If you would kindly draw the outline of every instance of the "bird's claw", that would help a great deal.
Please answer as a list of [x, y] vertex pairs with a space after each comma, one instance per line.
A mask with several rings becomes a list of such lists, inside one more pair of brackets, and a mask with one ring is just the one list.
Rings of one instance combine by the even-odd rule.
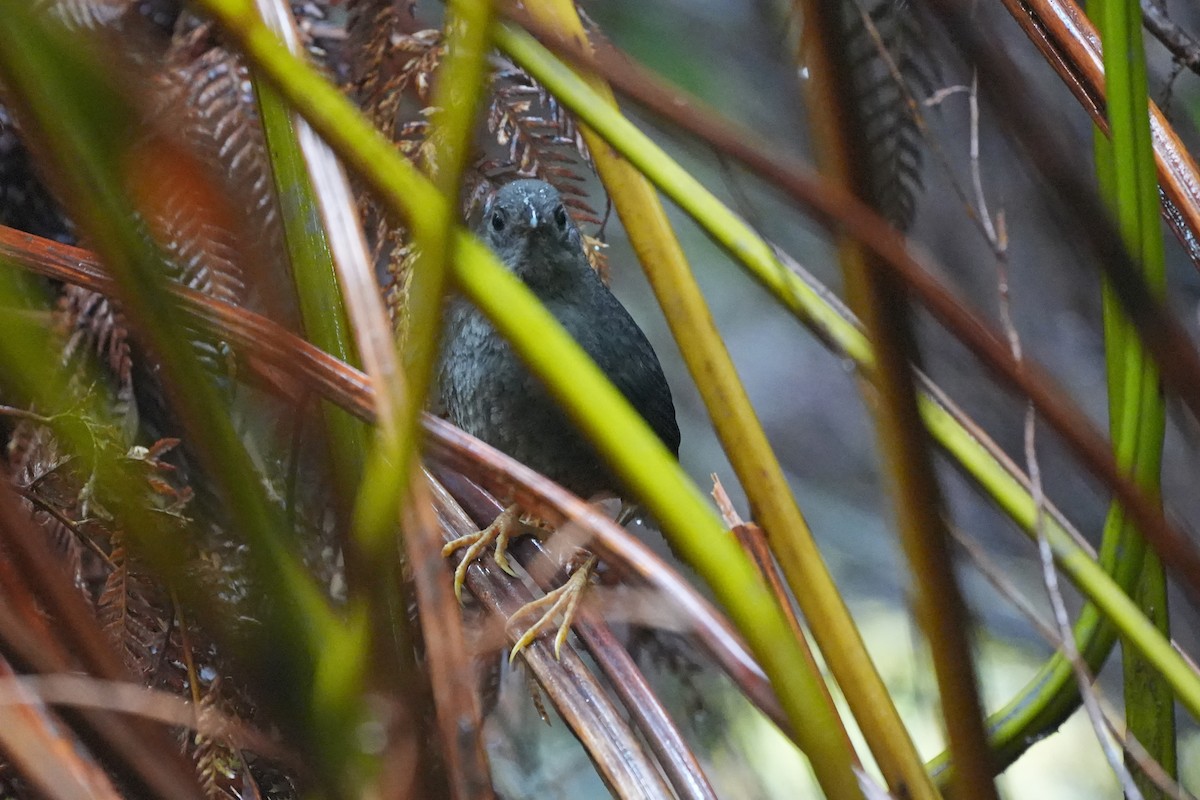
[[507, 549], [510, 538], [519, 524], [519, 508], [514, 505], [504, 510], [492, 523], [482, 530], [459, 537], [446, 543], [441, 551], [442, 557], [448, 557], [461, 549], [467, 549], [454, 572], [454, 590], [457, 598], [461, 601], [462, 588], [470, 565], [491, 543], [495, 542], [494, 560], [499, 567], [510, 576], [518, 577], [507, 557]]
[[[509, 619], [509, 624], [534, 612], [541, 612], [539, 619], [519, 637], [510, 652], [510, 663], [545, 630], [551, 626], [555, 617], [561, 613], [563, 617], [555, 638], [555, 658], [559, 656], [597, 562], [597, 556], [589, 554], [583, 565], [573, 571], [565, 583], [518, 609]], [[466, 549], [454, 572], [454, 590], [459, 601], [469, 566], [494, 542], [495, 546], [494, 559], [497, 565], [509, 575], [518, 577], [507, 556], [507, 549], [510, 538], [521, 523], [519, 508], [515, 505], [506, 509], [486, 528], [451, 540], [443, 546], [441, 553], [444, 558]]]
[[546, 609], [540, 618], [519, 637], [510, 652], [510, 663], [549, 626], [560, 611], [564, 621], [559, 625], [555, 640], [555, 658], [559, 657], [562, 646], [570, 630], [597, 561], [596, 555], [589, 555], [583, 565], [573, 572], [563, 585], [524, 605], [509, 618], [509, 624], [528, 614]]

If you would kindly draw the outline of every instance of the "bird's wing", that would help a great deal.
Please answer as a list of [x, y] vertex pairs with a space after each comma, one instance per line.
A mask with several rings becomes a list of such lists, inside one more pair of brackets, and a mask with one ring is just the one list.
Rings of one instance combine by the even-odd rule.
[[680, 437], [672, 396], [658, 359], [648, 339], [620, 302], [605, 287], [602, 292], [593, 294], [590, 300], [600, 306], [598, 315], [588, 315], [592, 319], [604, 319], [602, 327], [583, 327], [582, 320], [570, 318], [562, 320], [567, 328], [656, 433], [672, 453], [678, 457]]

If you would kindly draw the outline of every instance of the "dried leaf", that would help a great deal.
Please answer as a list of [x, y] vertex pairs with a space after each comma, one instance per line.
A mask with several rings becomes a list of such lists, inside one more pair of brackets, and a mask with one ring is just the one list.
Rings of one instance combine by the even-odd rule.
[[108, 577], [97, 603], [98, 617], [102, 627], [120, 653], [125, 664], [134, 674], [148, 680], [152, 677], [164, 643], [166, 627], [163, 611], [150, 601], [147, 595], [148, 583], [131, 574], [128, 555], [119, 537], [110, 557], [113, 568]]
[[[863, 137], [871, 159], [867, 175], [870, 198], [875, 208], [902, 231], [912, 223], [916, 199], [922, 187], [923, 142], [919, 128], [909, 108], [904, 87], [897, 83], [897, 75], [910, 85], [908, 93], [916, 96], [914, 89], [929, 91], [933, 66], [921, 57], [923, 36], [919, 19], [907, 0], [855, 0], [844, 5], [852, 83], [864, 126]], [[864, 8], [870, 20], [870, 26], [863, 20]], [[886, 50], [886, 58], [880, 49], [881, 44]]]

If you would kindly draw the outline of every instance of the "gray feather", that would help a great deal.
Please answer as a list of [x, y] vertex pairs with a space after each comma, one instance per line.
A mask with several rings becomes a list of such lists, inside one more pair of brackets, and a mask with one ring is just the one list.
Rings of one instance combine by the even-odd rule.
[[[539, 180], [519, 180], [502, 187], [486, 208], [476, 231], [514, 274], [524, 281], [651, 426], [671, 452], [678, 455], [680, 437], [670, 391], [654, 351], [640, 328], [587, 262], [579, 232], [567, 213], [556, 189]], [[603, 491], [620, 491], [621, 487], [595, 451], [483, 315], [461, 297], [450, 304], [439, 375], [441, 402], [451, 422], [586, 498]]]

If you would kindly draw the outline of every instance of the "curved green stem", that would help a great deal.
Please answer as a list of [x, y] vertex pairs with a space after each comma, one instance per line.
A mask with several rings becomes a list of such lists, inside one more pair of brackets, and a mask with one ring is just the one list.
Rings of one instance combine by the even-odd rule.
[[[1142, 37], [1142, 14], [1136, 0], [1094, 0], [1089, 9], [1102, 37], [1107, 96], [1107, 112], [1111, 142], [1098, 130], [1094, 133], [1096, 163], [1101, 189], [1116, 216], [1128, 250], [1135, 255], [1147, 283], [1159, 298], [1165, 295], [1165, 262], [1160, 225], [1157, 174], [1148, 113], [1147, 69]], [[1118, 462], [1149, 494], [1159, 494], [1165, 415], [1157, 368], [1148, 356], [1107, 281], [1103, 287], [1110, 426]], [[1135, 648], [1123, 648], [1126, 719], [1131, 732], [1171, 777], [1176, 775], [1175, 714], [1171, 688]], [[1128, 550], [1146, 553], [1143, 567], [1130, 576], [1131, 594], [1164, 636], [1170, 636], [1164, 567], [1116, 506], [1110, 513]], [[1133, 778], [1146, 798], [1164, 798], [1164, 791], [1138, 769]]]

